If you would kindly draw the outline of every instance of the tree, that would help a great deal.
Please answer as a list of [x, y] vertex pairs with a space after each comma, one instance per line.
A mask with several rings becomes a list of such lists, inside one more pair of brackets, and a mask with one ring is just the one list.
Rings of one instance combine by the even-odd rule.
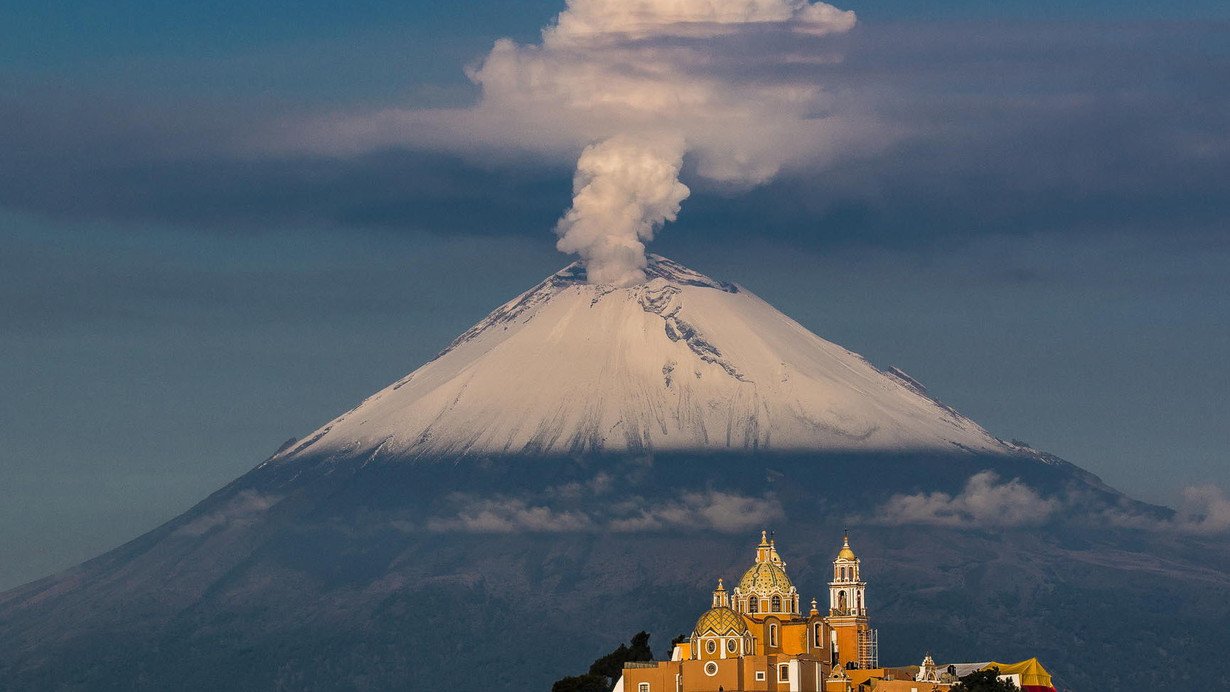
[[634, 635], [631, 640], [626, 661], [635, 662], [654, 661], [653, 653], [649, 644], [650, 634], [644, 630]]
[[1019, 688], [1013, 682], [999, 679], [999, 668], [991, 668], [974, 672], [960, 678], [959, 682], [951, 688], [951, 692], [1017, 692]]
[[633, 636], [629, 644], [620, 644], [616, 649], [594, 661], [585, 675], [566, 677], [556, 681], [552, 687], [552, 692], [609, 692], [620, 677], [625, 663], [641, 661], [653, 661], [653, 655], [649, 645], [650, 634], [642, 631]]
[[629, 647], [622, 642], [616, 649], [594, 661], [589, 668], [589, 674], [617, 680], [622, 673], [623, 663], [628, 660], [629, 652]]

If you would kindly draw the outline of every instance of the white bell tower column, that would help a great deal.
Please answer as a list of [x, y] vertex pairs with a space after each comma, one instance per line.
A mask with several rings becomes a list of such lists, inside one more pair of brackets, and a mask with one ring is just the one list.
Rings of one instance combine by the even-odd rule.
[[865, 597], [866, 584], [861, 578], [861, 568], [860, 561], [850, 546], [847, 531], [841, 548], [833, 564], [833, 580], [829, 583], [830, 595], [830, 608], [828, 620], [833, 633], [833, 663], [847, 667], [869, 668], [878, 666], [878, 648], [875, 631], [869, 627]]
[[833, 563], [833, 579], [830, 583], [830, 616], [845, 616], [866, 617], [865, 591], [866, 583], [860, 579], [860, 561], [849, 546], [848, 531], [844, 538], [842, 547]]

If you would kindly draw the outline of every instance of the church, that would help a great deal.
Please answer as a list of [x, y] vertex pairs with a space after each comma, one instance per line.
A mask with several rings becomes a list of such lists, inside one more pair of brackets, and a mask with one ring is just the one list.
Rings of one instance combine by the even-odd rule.
[[731, 591], [720, 578], [712, 595], [711, 607], [700, 615], [687, 641], [675, 644], [670, 661], [627, 662], [613, 692], [947, 692], [960, 676], [976, 671], [995, 669], [998, 679], [1011, 681], [1025, 692], [1055, 692], [1050, 675], [1035, 658], [1015, 663], [984, 662], [937, 665], [928, 653], [921, 665], [883, 668], [879, 665], [877, 631], [870, 627], [860, 562], [850, 544], [848, 532], [833, 562], [827, 611], [822, 614], [813, 598], [806, 614], [801, 611], [800, 597], [772, 538], [762, 532], [753, 563]]
[[813, 598], [807, 611], [802, 612], [799, 592], [790, 579], [775, 542], [763, 531], [752, 564], [731, 591], [719, 578], [709, 608], [698, 619], [688, 641], [676, 644], [670, 661], [627, 664], [615, 692], [733, 692], [737, 690], [812, 691], [826, 690], [829, 679], [848, 670], [875, 669], [878, 665], [876, 630], [870, 628], [860, 563], [846, 536], [834, 562], [827, 610], [822, 614]]

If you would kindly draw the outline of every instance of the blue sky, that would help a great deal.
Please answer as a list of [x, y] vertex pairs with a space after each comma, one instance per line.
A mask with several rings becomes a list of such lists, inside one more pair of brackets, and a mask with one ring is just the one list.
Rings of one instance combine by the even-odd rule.
[[[286, 438], [304, 433], [427, 359], [489, 310], [569, 260], [555, 252], [550, 227], [569, 203], [571, 166], [557, 159], [521, 154], [485, 158], [401, 145], [350, 156], [246, 155], [233, 147], [237, 135], [292, 117], [395, 106], [465, 105], [477, 97], [463, 72], [501, 36], [532, 42], [562, 2], [295, 3], [15, 2], [0, 6], [0, 324], [0, 555], [0, 586], [15, 584], [96, 554], [172, 516], [264, 458]], [[1139, 498], [1170, 503], [1189, 484], [1230, 485], [1226, 382], [1230, 382], [1230, 138], [1230, 10], [1225, 3], [918, 3], [847, 3], [861, 18], [831, 79], [875, 92], [877, 113], [910, 134], [884, 149], [821, 169], [795, 169], [754, 190], [731, 190], [684, 175], [694, 194], [652, 248], [720, 278], [743, 283], [825, 338], [915, 375], [940, 397], [1002, 436], [1019, 438], [1073, 461]]]

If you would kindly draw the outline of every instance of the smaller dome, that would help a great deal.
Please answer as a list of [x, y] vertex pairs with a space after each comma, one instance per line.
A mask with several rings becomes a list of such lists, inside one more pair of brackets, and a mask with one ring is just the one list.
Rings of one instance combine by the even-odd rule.
[[715, 607], [702, 614], [698, 620], [693, 632], [698, 636], [708, 633], [720, 635], [724, 635], [732, 633], [740, 635], [747, 633], [748, 629], [744, 619], [735, 611], [728, 607]]
[[856, 555], [850, 547], [848, 537], [848, 535], [844, 537], [843, 546], [839, 552], [837, 558], [839, 559], [852, 561], [856, 559]]

